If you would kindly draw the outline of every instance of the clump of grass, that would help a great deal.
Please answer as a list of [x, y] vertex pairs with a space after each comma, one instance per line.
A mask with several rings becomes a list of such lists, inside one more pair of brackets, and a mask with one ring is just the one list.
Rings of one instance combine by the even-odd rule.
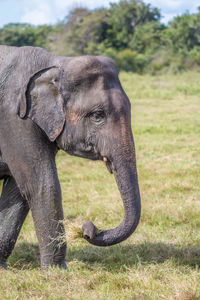
[[64, 224], [67, 231], [67, 233], [66, 238], [70, 240], [81, 239], [83, 239], [83, 235], [81, 227], [82, 226], [80, 220], [80, 218], [76, 218], [75, 220], [64, 220]]

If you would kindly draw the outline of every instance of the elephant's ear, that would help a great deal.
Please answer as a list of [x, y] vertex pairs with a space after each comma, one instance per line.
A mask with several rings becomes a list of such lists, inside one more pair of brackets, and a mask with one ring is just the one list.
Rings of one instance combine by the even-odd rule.
[[26, 116], [31, 119], [45, 132], [49, 139], [53, 142], [58, 137], [62, 130], [65, 122], [65, 116], [63, 108], [64, 106], [64, 102], [63, 97], [61, 91], [61, 80], [62, 72], [59, 68], [55, 67], [51, 67], [41, 70], [35, 74], [31, 77], [27, 86], [24, 97], [21, 101], [19, 109], [19, 114], [22, 118]]

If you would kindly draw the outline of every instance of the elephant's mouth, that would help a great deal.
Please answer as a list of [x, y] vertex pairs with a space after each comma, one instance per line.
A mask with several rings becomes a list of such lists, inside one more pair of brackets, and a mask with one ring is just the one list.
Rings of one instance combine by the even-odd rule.
[[101, 155], [95, 151], [94, 147], [93, 146], [89, 144], [90, 145], [86, 145], [83, 143], [81, 143], [77, 145], [71, 145], [68, 147], [66, 147], [65, 151], [70, 155], [76, 156], [88, 159], [95, 160], [101, 160], [103, 159]]
[[108, 170], [112, 175], [113, 172], [113, 165], [111, 161], [106, 157], [104, 155], [103, 160]]
[[69, 154], [71, 155], [80, 157], [93, 160], [102, 160], [105, 164], [109, 172], [112, 174], [114, 169], [113, 164], [106, 156], [102, 156], [95, 148], [93, 145], [87, 145], [87, 146], [81, 143], [80, 146], [81, 147], [71, 147], [73, 146], [68, 147], [65, 151]]

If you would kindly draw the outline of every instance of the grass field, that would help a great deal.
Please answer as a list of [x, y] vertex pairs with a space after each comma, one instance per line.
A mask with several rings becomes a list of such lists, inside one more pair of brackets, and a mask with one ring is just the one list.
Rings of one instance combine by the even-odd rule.
[[100, 300], [109, 299], [140, 299], [174, 299], [183, 300], [200, 299], [200, 186], [199, 182], [200, 168], [199, 162], [200, 142], [200, 73], [190, 72], [184, 74], [174, 76], [168, 75], [158, 77], [144, 76], [124, 73], [120, 74], [121, 81], [132, 103], [132, 123], [136, 146], [138, 171], [142, 202], [142, 212], [141, 221], [135, 233], [126, 241], [121, 244], [107, 248], [98, 248], [88, 244], [78, 234], [80, 228], [85, 220], [91, 220], [100, 228], [110, 228], [118, 224], [123, 219], [123, 211], [121, 199], [113, 176], [109, 174], [103, 164], [69, 156], [62, 151], [57, 158], [57, 164], [62, 188], [68, 251], [67, 260], [69, 272], [56, 269], [45, 271], [40, 271], [38, 245], [30, 213], [19, 236], [17, 244], [9, 261], [9, 266], [13, 271], [0, 271], [0, 299], [96, 299]]

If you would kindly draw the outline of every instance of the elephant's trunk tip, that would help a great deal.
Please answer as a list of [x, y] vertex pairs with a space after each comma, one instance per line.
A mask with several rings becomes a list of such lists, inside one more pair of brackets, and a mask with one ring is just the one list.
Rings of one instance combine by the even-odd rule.
[[90, 221], [88, 221], [84, 223], [82, 227], [83, 235], [83, 236], [86, 240], [90, 240], [94, 239], [97, 234], [97, 229], [95, 225]]

